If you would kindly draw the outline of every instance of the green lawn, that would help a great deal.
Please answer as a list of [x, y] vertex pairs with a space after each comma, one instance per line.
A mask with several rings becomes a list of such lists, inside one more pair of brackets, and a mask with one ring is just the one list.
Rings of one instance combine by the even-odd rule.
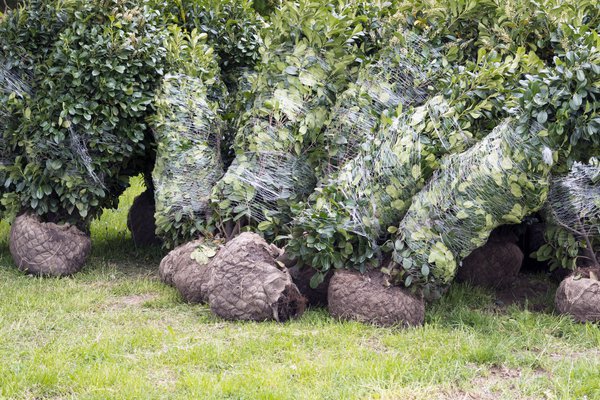
[[119, 210], [108, 212], [92, 228], [94, 254], [83, 272], [67, 279], [43, 279], [24, 276], [13, 266], [7, 247], [8, 226], [3, 223], [0, 230], [0, 399], [190, 399], [265, 399], [540, 399], [600, 399], [600, 327], [577, 324], [553, 314], [550, 296], [546, 312], [536, 313], [517, 307], [499, 308], [492, 293], [456, 285], [442, 301], [429, 307], [424, 328], [397, 330], [335, 321], [323, 310], [310, 310], [299, 320], [286, 323], [230, 323], [214, 318], [206, 307], [184, 304], [173, 289], [162, 285], [156, 274], [162, 251], [135, 250], [125, 225], [128, 204], [141, 188], [140, 180], [135, 180], [134, 187], [124, 194]]

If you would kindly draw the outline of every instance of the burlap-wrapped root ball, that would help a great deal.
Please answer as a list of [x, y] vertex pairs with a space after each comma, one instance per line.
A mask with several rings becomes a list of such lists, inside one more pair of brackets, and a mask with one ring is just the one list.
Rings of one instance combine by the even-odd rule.
[[423, 299], [411, 294], [407, 289], [387, 284], [385, 275], [378, 271], [369, 271], [363, 274], [355, 271], [343, 270], [337, 270], [331, 279], [328, 292], [328, 308], [331, 315], [337, 318], [359, 321], [384, 326], [418, 326], [423, 324], [425, 307]]
[[329, 284], [332, 274], [330, 273], [326, 274], [324, 280], [315, 288], [310, 287], [310, 282], [315, 273], [315, 270], [309, 267], [302, 267], [294, 266], [288, 269], [294, 283], [298, 288], [301, 293], [307, 300], [309, 305], [312, 306], [322, 307], [327, 306], [327, 300]]
[[204, 239], [199, 239], [180, 246], [171, 251], [162, 260], [159, 267], [159, 275], [162, 281], [168, 285], [174, 286], [180, 293], [185, 301], [192, 303], [206, 303], [208, 300], [208, 284], [210, 277], [210, 262], [200, 263], [193, 257], [193, 253], [204, 244]]
[[524, 256], [523, 253], [515, 243], [509, 242], [489, 241], [485, 245], [475, 250], [467, 257], [462, 261], [462, 265], [458, 269], [456, 279], [460, 282], [468, 282], [474, 285], [489, 288], [502, 288], [511, 285], [516, 279], [521, 268]]
[[173, 286], [173, 277], [175, 273], [183, 268], [183, 266], [192, 262], [191, 254], [201, 245], [204, 243], [204, 239], [198, 239], [184, 244], [170, 251], [161, 261], [159, 267], [159, 274], [161, 281], [170, 286]]
[[568, 314], [575, 320], [579, 322], [600, 322], [600, 280], [600, 268], [589, 268], [578, 270], [562, 281], [557, 290], [555, 300], [556, 310], [562, 314]]
[[160, 245], [161, 241], [156, 234], [156, 226], [154, 217], [155, 209], [155, 205], [154, 194], [152, 190], [148, 189], [135, 198], [128, 213], [127, 222], [127, 226], [131, 233], [135, 246], [142, 247]]
[[68, 276], [80, 271], [88, 258], [91, 250], [91, 238], [74, 226], [68, 224], [60, 225], [53, 223], [44, 223], [37, 215], [23, 214], [16, 218], [11, 227], [9, 248], [15, 263], [20, 270], [32, 274], [44, 276]]
[[281, 322], [298, 317], [303, 314], [306, 304], [306, 299], [302, 296], [285, 267], [278, 264], [276, 260], [281, 254], [281, 250], [274, 246], [266, 243], [259, 235], [252, 233], [242, 233], [222, 247], [211, 262], [211, 277], [209, 285], [209, 302], [211, 310], [217, 315], [227, 320], [249, 320], [258, 321], [273, 320]]

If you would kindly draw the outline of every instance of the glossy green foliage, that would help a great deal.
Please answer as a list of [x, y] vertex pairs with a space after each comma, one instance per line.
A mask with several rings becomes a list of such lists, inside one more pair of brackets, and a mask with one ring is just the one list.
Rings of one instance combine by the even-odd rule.
[[127, 177], [142, 172], [149, 143], [145, 119], [151, 111], [151, 104], [165, 64], [165, 32], [158, 23], [158, 14], [143, 2], [107, 0], [98, 2], [69, 2], [64, 6], [59, 2], [34, 2], [14, 13], [9, 13], [1, 23], [2, 59], [8, 60], [9, 69], [28, 69], [30, 92], [10, 113], [20, 121], [4, 134], [8, 144], [17, 154], [13, 165], [3, 165], [6, 190], [17, 194], [20, 207], [54, 219], [85, 224], [105, 207], [114, 206], [118, 194], [127, 186]]
[[[265, 25], [265, 21], [257, 11], [252, 0], [225, 0], [221, 1], [207, 0], [175, 0], [165, 1], [152, 0], [153, 7], [161, 12], [164, 19], [170, 23], [173, 23], [190, 32], [195, 29], [199, 32], [207, 35], [209, 45], [214, 48], [219, 57], [220, 63], [225, 75], [241, 67], [250, 68], [260, 59], [259, 50], [261, 43], [261, 31]], [[272, 10], [272, 5], [260, 10], [264, 10]]]
[[561, 151], [555, 170], [559, 173], [566, 173], [574, 161], [586, 161], [591, 157], [600, 153], [600, 80], [600, 38], [597, 32], [587, 27], [574, 28], [566, 25], [558, 32], [564, 41], [564, 48], [553, 60], [553, 67], [542, 69], [538, 74], [528, 74], [522, 82], [520, 90], [515, 91], [515, 98], [519, 107], [540, 123], [548, 123], [548, 136], [554, 147]]
[[508, 0], [504, 1], [484, 0], [406, 0], [401, 2], [401, 12], [400, 17], [410, 27], [418, 30], [434, 40], [442, 41], [450, 46], [450, 61], [461, 61], [475, 58], [479, 49], [494, 50], [504, 54], [516, 52], [520, 46], [534, 52], [543, 60], [549, 62], [561, 45], [555, 33], [563, 23], [568, 23], [578, 27], [582, 25], [597, 27], [600, 22], [600, 5], [594, 0], [574, 2], [559, 0]]

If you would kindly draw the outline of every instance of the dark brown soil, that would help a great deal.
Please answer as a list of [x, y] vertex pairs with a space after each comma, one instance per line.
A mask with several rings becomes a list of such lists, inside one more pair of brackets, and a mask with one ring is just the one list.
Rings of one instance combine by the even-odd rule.
[[517, 243], [519, 239], [518, 235], [515, 232], [512, 225], [504, 225], [497, 228], [492, 231], [488, 240], [488, 243], [494, 242], [501, 243]]
[[135, 198], [129, 211], [127, 221], [127, 228], [131, 231], [133, 240], [136, 246], [141, 247], [154, 246], [159, 245], [163, 242], [155, 234], [156, 228], [154, 216], [155, 210], [154, 192], [148, 189]]
[[354, 271], [340, 270], [335, 272], [330, 282], [328, 296], [328, 307], [332, 316], [342, 319], [353, 320], [384, 326], [399, 326], [403, 327], [423, 325], [424, 320], [424, 301], [403, 288], [388, 285], [385, 274], [378, 271], [369, 271], [364, 274]]
[[571, 315], [574, 320], [581, 322], [600, 322], [600, 280], [600, 268], [584, 268], [576, 271], [564, 280], [560, 285], [556, 293], [555, 302], [556, 308], [559, 313]]
[[62, 225], [41, 222], [39, 217], [28, 214], [24, 214], [17, 217], [11, 227], [9, 248], [14, 261], [18, 268], [27, 273], [44, 276], [64, 276], [71, 275], [81, 270], [88, 258], [91, 250], [91, 242], [90, 237], [82, 232], [77, 228], [68, 224]]
[[307, 299], [309, 306], [323, 307], [327, 306], [327, 300], [329, 284], [332, 276], [331, 272], [326, 275], [324, 281], [315, 288], [311, 288], [310, 281], [316, 271], [309, 267], [299, 267], [295, 266], [288, 269], [288, 270], [294, 282], [302, 294]]
[[544, 233], [546, 229], [546, 224], [537, 222], [527, 225], [522, 239], [520, 244], [524, 254], [524, 260], [522, 270], [532, 272], [545, 272], [549, 270], [549, 265], [548, 261], [538, 261], [530, 255], [539, 249], [545, 242]]
[[523, 259], [523, 253], [517, 245], [511, 242], [491, 241], [474, 251], [462, 261], [462, 266], [459, 267], [456, 279], [460, 282], [467, 282], [477, 286], [489, 288], [500, 288], [510, 286], [515, 280], [521, 267]]
[[279, 265], [276, 260], [283, 252], [275, 246], [267, 244], [259, 235], [252, 233], [242, 233], [222, 247], [211, 262], [211, 278], [209, 284], [209, 303], [212, 311], [217, 315], [225, 319], [234, 320], [251, 320], [256, 321], [273, 320], [282, 322], [302, 315], [306, 305], [306, 301], [294, 283], [286, 268]]

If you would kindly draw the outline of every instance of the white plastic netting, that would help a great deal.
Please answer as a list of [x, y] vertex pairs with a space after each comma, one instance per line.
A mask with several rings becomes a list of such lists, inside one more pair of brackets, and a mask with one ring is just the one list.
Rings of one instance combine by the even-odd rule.
[[357, 81], [339, 96], [331, 113], [331, 118], [324, 133], [329, 159], [325, 166], [324, 176], [334, 174], [340, 166], [358, 156], [362, 144], [371, 138], [379, 125], [382, 113], [394, 113], [399, 106], [405, 107], [422, 103], [429, 97], [427, 87], [435, 75], [437, 68], [433, 61], [439, 56], [422, 38], [413, 34], [406, 34], [400, 43], [394, 43], [382, 51], [377, 61], [362, 68]]
[[[336, 223], [342, 229], [365, 238], [375, 249], [382, 237], [386, 236], [387, 228], [398, 225], [411, 203], [411, 199], [425, 184], [439, 163], [439, 157], [446, 153], [459, 152], [474, 143], [473, 138], [462, 130], [454, 116], [444, 116], [447, 105], [441, 96], [436, 96], [407, 113], [394, 117], [391, 123], [382, 123], [376, 132], [366, 135], [361, 145], [357, 147], [354, 157], [340, 166], [336, 174], [331, 174], [310, 199], [309, 207], [296, 216], [293, 222], [296, 226], [312, 230], [325, 213], [339, 219]], [[418, 128], [421, 120], [428, 120], [428, 129]]]
[[257, 222], [265, 221], [267, 217], [276, 215], [281, 209], [279, 202], [288, 200], [297, 197], [305, 197], [310, 194], [315, 184], [314, 172], [305, 159], [283, 152], [265, 152], [260, 153], [250, 152], [237, 156], [224, 177], [222, 182], [232, 185], [240, 194], [244, 192], [245, 196], [230, 195], [217, 206], [222, 209], [232, 209], [232, 213], [248, 216]]
[[593, 257], [597, 264], [596, 256], [589, 249], [597, 250], [592, 246], [600, 237], [600, 165], [592, 163], [588, 164], [575, 163], [568, 175], [553, 179], [545, 209], [550, 222], [574, 235], [576, 239], [585, 242], [587, 257]]
[[575, 163], [568, 175], [553, 179], [551, 189], [548, 198], [547, 209], [550, 213], [552, 219], [564, 227], [568, 227], [587, 236], [595, 236], [600, 234], [600, 166], [591, 164]]
[[8, 95], [14, 94], [16, 97], [23, 98], [33, 92], [30, 84], [32, 77], [30, 71], [17, 71], [14, 69], [8, 67], [6, 62], [0, 62], [0, 93]]
[[29, 71], [19, 71], [9, 67], [8, 62], [0, 60], [0, 164], [5, 165], [11, 164], [13, 158], [8, 144], [7, 133], [7, 126], [12, 114], [6, 106], [6, 101], [12, 96], [22, 99], [26, 96], [31, 94], [32, 90], [30, 83], [32, 78]]
[[223, 220], [246, 218], [255, 222], [260, 222], [271, 217], [283, 217], [289, 204], [311, 193], [316, 183], [316, 175], [309, 161], [310, 150], [319, 139], [321, 129], [329, 112], [328, 99], [333, 96], [329, 85], [333, 68], [319, 55], [319, 51], [303, 45], [298, 45], [290, 49], [280, 49], [276, 55], [290, 65], [281, 73], [267, 72], [258, 77], [265, 85], [255, 97], [251, 110], [243, 119], [236, 136], [236, 157], [223, 178], [213, 192], [213, 201]]
[[77, 133], [76, 130], [72, 124], [69, 128], [69, 141], [71, 153], [74, 162], [80, 166], [78, 167], [85, 171], [93, 184], [103, 188], [106, 188], [103, 177], [98, 176], [94, 170], [92, 158], [89, 153], [88, 144], [85, 137]]
[[212, 188], [224, 173], [220, 153], [220, 143], [223, 124], [207, 97], [207, 89], [202, 80], [184, 75], [170, 75], [164, 78], [161, 92], [156, 100], [157, 114], [153, 125], [157, 148], [156, 164], [152, 174], [155, 192], [157, 228], [168, 232], [173, 224], [186, 223], [194, 224], [205, 220]]
[[485, 138], [463, 153], [451, 155], [444, 160], [427, 185], [415, 196], [409, 209], [398, 228], [398, 237], [394, 244], [393, 263], [406, 284], [413, 282], [446, 284], [454, 277], [462, 259], [486, 242], [492, 230], [500, 225], [520, 223], [524, 217], [542, 208], [547, 198], [549, 187], [549, 176], [554, 153], [544, 144], [542, 129], [537, 123], [528, 124], [509, 119], [502, 123]]

